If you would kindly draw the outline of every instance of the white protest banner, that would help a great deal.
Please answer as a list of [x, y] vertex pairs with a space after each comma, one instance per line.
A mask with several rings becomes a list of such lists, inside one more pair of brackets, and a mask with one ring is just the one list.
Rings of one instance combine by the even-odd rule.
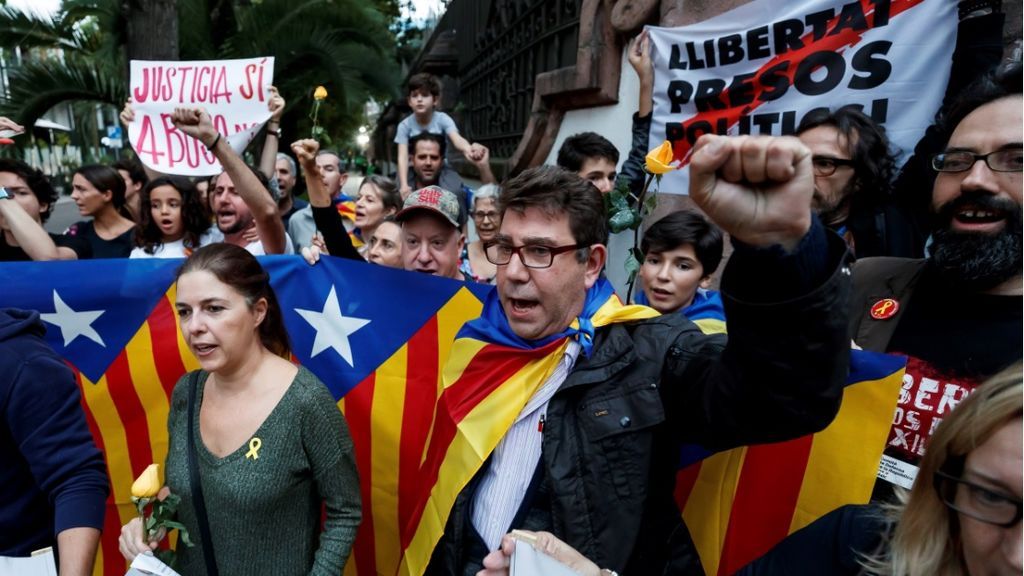
[[956, 5], [948, 0], [867, 0], [847, 2], [832, 0], [758, 0], [698, 24], [677, 28], [649, 27], [655, 71], [654, 108], [650, 138], [650, 149], [669, 139], [673, 144], [674, 155], [684, 168], [664, 175], [659, 191], [686, 194], [688, 183], [688, 153], [700, 134], [793, 134], [806, 112], [823, 107], [833, 109], [854, 104], [885, 127], [894, 147], [904, 152], [912, 150], [939, 109], [948, 79], [957, 26]]
[[190, 176], [208, 176], [220, 174], [220, 164], [201, 142], [184, 134], [173, 126], [171, 119], [174, 109], [180, 107], [203, 107], [210, 113], [215, 127], [237, 153], [241, 153], [270, 116], [268, 107], [269, 89], [273, 80], [274, 57], [210, 61], [148, 61], [132, 60], [130, 64], [130, 96], [135, 117], [128, 127], [129, 141], [142, 162], [152, 169], [162, 173]]

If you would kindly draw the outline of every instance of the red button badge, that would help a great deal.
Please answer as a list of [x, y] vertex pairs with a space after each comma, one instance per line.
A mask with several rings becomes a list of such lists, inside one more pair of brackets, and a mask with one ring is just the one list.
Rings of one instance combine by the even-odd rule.
[[870, 314], [873, 319], [880, 320], [885, 320], [893, 317], [897, 312], [899, 308], [899, 304], [895, 299], [887, 298], [878, 301], [870, 308]]

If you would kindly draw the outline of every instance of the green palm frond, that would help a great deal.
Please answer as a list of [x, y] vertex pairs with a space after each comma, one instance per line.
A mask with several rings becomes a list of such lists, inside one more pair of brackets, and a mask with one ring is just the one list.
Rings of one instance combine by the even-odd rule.
[[0, 46], [9, 47], [33, 48], [37, 47], [76, 50], [81, 48], [82, 40], [79, 34], [72, 25], [60, 18], [52, 20], [45, 19], [9, 6], [0, 6]]
[[181, 60], [206, 60], [218, 58], [217, 49], [213, 41], [211, 32], [210, 13], [211, 8], [207, 0], [177, 0], [179, 19], [179, 47]]
[[126, 97], [127, 89], [120, 74], [107, 64], [68, 53], [62, 60], [54, 58], [26, 63], [10, 71], [10, 97], [0, 100], [0, 115], [8, 116], [15, 119], [24, 125], [31, 125], [53, 107], [64, 102], [77, 101], [104, 103], [119, 107]]

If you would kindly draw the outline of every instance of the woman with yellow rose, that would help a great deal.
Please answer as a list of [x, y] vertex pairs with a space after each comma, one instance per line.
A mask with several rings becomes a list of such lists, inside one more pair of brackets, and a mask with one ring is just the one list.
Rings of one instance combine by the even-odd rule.
[[[265, 271], [251, 254], [236, 246], [220, 242], [197, 250], [179, 270], [176, 285], [176, 306], [184, 339], [202, 367], [179, 380], [172, 394], [168, 425], [170, 443], [165, 467], [167, 488], [181, 499], [176, 518], [186, 528], [194, 546], [177, 546], [177, 570], [184, 575], [338, 575], [344, 568], [361, 516], [359, 484], [348, 429], [331, 393], [312, 373], [289, 362], [290, 347], [280, 308]], [[138, 517], [123, 527], [119, 547], [127, 560], [156, 548], [158, 541], [144, 538], [142, 520]], [[139, 494], [152, 494], [152, 475], [138, 486]]]

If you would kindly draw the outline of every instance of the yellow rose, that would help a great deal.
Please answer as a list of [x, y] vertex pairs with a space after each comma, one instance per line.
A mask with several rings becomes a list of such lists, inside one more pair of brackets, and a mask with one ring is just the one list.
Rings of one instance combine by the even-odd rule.
[[152, 498], [157, 495], [162, 486], [159, 475], [159, 464], [150, 464], [135, 481], [131, 488], [131, 493], [134, 498]]
[[326, 88], [323, 86], [317, 86], [314, 92], [313, 96], [315, 100], [320, 101], [325, 99], [328, 95]]
[[670, 141], [664, 141], [660, 146], [652, 150], [647, 154], [645, 164], [648, 172], [654, 174], [664, 174], [675, 169], [671, 164], [674, 159], [674, 153]]

